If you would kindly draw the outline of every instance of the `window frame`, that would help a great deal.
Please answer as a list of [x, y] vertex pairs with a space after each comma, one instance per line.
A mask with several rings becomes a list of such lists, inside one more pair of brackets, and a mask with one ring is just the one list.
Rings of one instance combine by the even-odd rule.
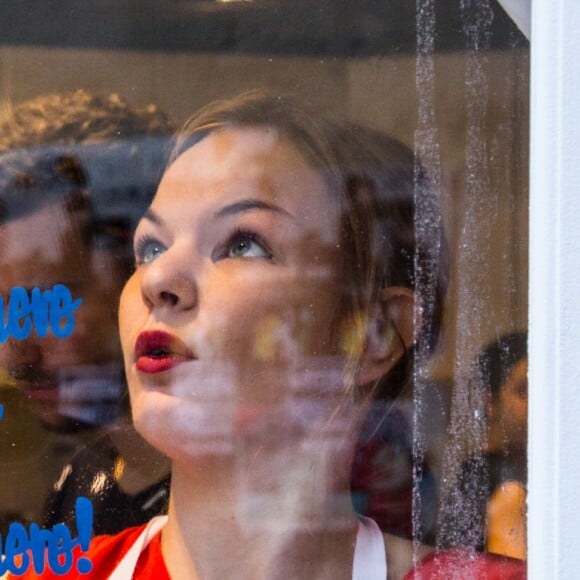
[[580, 311], [577, 305], [580, 287], [580, 163], [577, 157], [580, 140], [580, 115], [575, 108], [580, 90], [580, 5], [577, 0], [532, 0], [530, 186], [529, 390], [530, 394], [529, 429], [528, 566], [530, 579], [571, 578], [577, 574], [580, 531], [576, 509], [580, 502], [580, 431], [577, 426], [580, 413], [580, 390], [577, 385], [580, 374], [580, 358], [577, 353], [577, 340], [580, 333]]

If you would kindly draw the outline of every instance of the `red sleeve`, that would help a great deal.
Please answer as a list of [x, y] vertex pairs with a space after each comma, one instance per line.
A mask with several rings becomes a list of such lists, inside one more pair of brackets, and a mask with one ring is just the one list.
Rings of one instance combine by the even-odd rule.
[[456, 548], [451, 550], [433, 552], [416, 565], [410, 572], [405, 575], [404, 580], [447, 580], [451, 578], [473, 578], [489, 580], [525, 580], [527, 577], [526, 562], [510, 558], [487, 553], [480, 553], [473, 550]]

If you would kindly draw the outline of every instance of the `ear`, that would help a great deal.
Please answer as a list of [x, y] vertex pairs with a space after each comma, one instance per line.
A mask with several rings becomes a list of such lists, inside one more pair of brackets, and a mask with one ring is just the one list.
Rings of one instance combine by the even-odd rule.
[[366, 329], [365, 342], [357, 384], [360, 386], [375, 382], [390, 371], [413, 344], [415, 339], [415, 326], [420, 327], [421, 320], [415, 318], [419, 315], [415, 311], [415, 295], [411, 289], [403, 287], [390, 287], [380, 291], [378, 299], [370, 314]]

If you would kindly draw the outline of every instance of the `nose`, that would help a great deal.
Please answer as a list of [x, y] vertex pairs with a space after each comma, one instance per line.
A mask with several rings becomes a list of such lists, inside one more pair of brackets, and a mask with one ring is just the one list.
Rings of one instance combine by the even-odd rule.
[[187, 311], [192, 310], [197, 306], [198, 298], [198, 290], [195, 278], [195, 268], [191, 254], [176, 248], [169, 248], [155, 260], [145, 266], [141, 282], [141, 289], [144, 302], [152, 309], [166, 308], [175, 311]]

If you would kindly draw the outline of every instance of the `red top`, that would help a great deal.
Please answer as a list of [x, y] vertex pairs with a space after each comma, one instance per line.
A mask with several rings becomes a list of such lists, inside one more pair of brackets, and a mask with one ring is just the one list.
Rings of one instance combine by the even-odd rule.
[[[21, 576], [8, 576], [13, 580], [23, 579], [31, 579], [40, 578], [54, 580], [79, 579], [86, 580], [102, 580], [109, 577], [144, 529], [146, 524], [142, 526], [129, 528], [115, 535], [103, 535], [93, 538], [88, 552], [82, 553], [78, 545], [74, 550], [75, 563], [68, 574], [56, 574], [47, 569], [40, 575], [34, 573], [32, 565], [28, 573]], [[161, 534], [157, 533], [153, 538], [139, 558], [133, 579], [141, 579], [170, 580], [161, 552]], [[76, 568], [76, 561], [83, 556], [88, 557], [92, 563], [92, 571], [87, 574], [80, 574]]]
[[[491, 580], [526, 580], [526, 566], [524, 561], [488, 554], [478, 553], [471, 550], [457, 548], [450, 550], [433, 552], [421, 561], [415, 568], [405, 575], [404, 580], [447, 580], [451, 578], [469, 578]], [[108, 577], [139, 536], [145, 526], [129, 528], [118, 534], [110, 536], [97, 536], [92, 540], [90, 550], [83, 555], [77, 548], [75, 552], [75, 563], [81, 555], [86, 556], [91, 560], [93, 567], [91, 573], [80, 575], [75, 565], [68, 574], [60, 575], [46, 570], [41, 576], [31, 571], [24, 575], [10, 578], [34, 579], [39, 578], [57, 580], [76, 579], [101, 580]], [[170, 580], [161, 551], [160, 533], [159, 532], [145, 549], [139, 558], [134, 576], [136, 580], [148, 579], [163, 580]]]

